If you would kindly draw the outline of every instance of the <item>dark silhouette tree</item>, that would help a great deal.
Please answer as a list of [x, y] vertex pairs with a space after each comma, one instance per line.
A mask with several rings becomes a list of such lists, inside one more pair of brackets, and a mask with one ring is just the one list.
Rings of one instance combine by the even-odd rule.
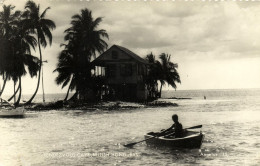
[[56, 27], [55, 23], [52, 20], [45, 18], [47, 12], [50, 8], [51, 7], [46, 8], [41, 14], [40, 11], [40, 5], [36, 5], [36, 3], [32, 1], [27, 1], [25, 8], [26, 11], [22, 14], [25, 19], [23, 21], [23, 25], [26, 25], [25, 29], [27, 29], [32, 33], [36, 33], [38, 46], [40, 57], [40, 69], [38, 73], [38, 80], [36, 89], [34, 93], [30, 99], [26, 102], [26, 104], [30, 104], [36, 95], [38, 91], [40, 83], [42, 66], [42, 57], [41, 46], [46, 47], [47, 43], [46, 39], [48, 39], [51, 46], [52, 42], [52, 35], [51, 30], [54, 30]]
[[6, 82], [11, 78], [7, 76], [6, 73], [5, 69], [8, 65], [5, 61], [6, 56], [10, 50], [8, 50], [6, 49], [8, 41], [11, 38], [12, 34], [12, 28], [16, 25], [17, 19], [17, 18], [20, 14], [20, 11], [18, 11], [12, 12], [15, 7], [16, 6], [8, 5], [9, 6], [3, 5], [3, 11], [0, 12], [0, 33], [1, 43], [0, 47], [1, 51], [0, 58], [0, 73], [2, 76], [4, 82], [3, 83], [2, 89], [0, 89], [0, 96], [1, 96], [5, 88]]
[[150, 63], [149, 68], [149, 73], [146, 78], [145, 80], [148, 90], [149, 94], [148, 94], [150, 99], [154, 99], [157, 98], [158, 92], [158, 80], [160, 80], [162, 73], [162, 68], [160, 63], [155, 57], [152, 52], [146, 56], [146, 60]]
[[66, 96], [64, 100], [66, 101], [68, 97], [69, 93], [69, 91], [75, 90], [76, 86], [77, 73], [79, 72], [78, 70], [80, 69], [77, 63], [76, 57], [67, 50], [63, 50], [60, 54], [58, 58], [58, 63], [57, 68], [53, 71], [59, 73], [56, 79], [56, 83], [59, 85], [62, 84], [62, 88], [63, 88], [69, 84], [68, 90], [67, 91]]
[[66, 35], [65, 35], [64, 39], [67, 44], [63, 44], [64, 50], [60, 53], [59, 57], [59, 61], [57, 67], [54, 71], [60, 73], [56, 79], [56, 84], [62, 84], [62, 89], [70, 82], [69, 86], [65, 100], [67, 100], [68, 94], [70, 90], [76, 90], [76, 95], [80, 94], [84, 94], [84, 91], [92, 86], [93, 86], [93, 82], [91, 72], [92, 66], [90, 65], [91, 59], [96, 57], [96, 53], [102, 53], [107, 48], [108, 44], [104, 41], [104, 37], [108, 39], [108, 35], [104, 29], [98, 30], [97, 29], [102, 20], [103, 19], [99, 17], [95, 19], [92, 16], [92, 12], [87, 9], [83, 9], [79, 14], [72, 16], [71, 27], [65, 30]]
[[180, 77], [178, 71], [177, 72], [178, 64], [171, 62], [171, 55], [163, 53], [160, 56], [159, 54], [159, 58], [161, 62], [161, 72], [162, 70], [160, 81], [161, 85], [160, 88], [159, 97], [161, 97], [162, 87], [165, 83], [166, 83], [171, 86], [175, 89], [177, 88], [176, 83], [181, 83]]
[[[146, 78], [146, 84], [148, 88], [149, 96], [150, 98], [154, 98], [161, 97], [162, 88], [166, 83], [171, 86], [175, 89], [177, 88], [176, 83], [181, 83], [180, 77], [177, 70], [178, 66], [178, 64], [171, 62], [171, 55], [163, 53], [159, 55], [159, 57], [160, 61], [156, 60], [155, 56], [152, 53], [146, 56], [146, 60], [150, 63], [148, 76]], [[160, 87], [158, 90], [158, 82], [160, 82]]]
[[[11, 14], [14, 7], [10, 6], [8, 8], [4, 7], [3, 13], [6, 13], [6, 9], [10, 10], [7, 12], [10, 16], [9, 17], [11, 21], [5, 21], [6, 24], [10, 23], [11, 26], [1, 26], [0, 29], [1, 33], [0, 38], [1, 38], [0, 42], [1, 60], [1, 72], [4, 73], [6, 79], [10, 80], [11, 79], [13, 80], [15, 85], [19, 81], [17, 92], [19, 89], [19, 96], [15, 106], [19, 104], [21, 96], [22, 90], [21, 81], [21, 77], [27, 73], [26, 69], [27, 67], [31, 77], [36, 76], [39, 69], [40, 62], [38, 58], [31, 55], [30, 49], [32, 48], [34, 49], [37, 43], [35, 38], [29, 34], [29, 32], [23, 27], [25, 27], [21, 20], [21, 12], [19, 11], [14, 12], [14, 14]], [[7, 20], [7, 15], [5, 15], [5, 19]], [[15, 92], [14, 95], [15, 97]]]

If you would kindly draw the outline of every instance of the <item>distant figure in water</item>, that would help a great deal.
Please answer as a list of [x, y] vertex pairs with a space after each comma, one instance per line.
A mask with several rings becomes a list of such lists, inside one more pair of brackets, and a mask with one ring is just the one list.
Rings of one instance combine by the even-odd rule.
[[206, 96], [204, 96], [204, 100], [206, 100]]
[[178, 120], [178, 116], [179, 115], [175, 114], [173, 116], [172, 114], [172, 119], [174, 123], [171, 127], [163, 131], [160, 135], [167, 135], [171, 133], [174, 133], [171, 135], [175, 135], [175, 138], [179, 138], [183, 136], [183, 128], [181, 122], [180, 124]]

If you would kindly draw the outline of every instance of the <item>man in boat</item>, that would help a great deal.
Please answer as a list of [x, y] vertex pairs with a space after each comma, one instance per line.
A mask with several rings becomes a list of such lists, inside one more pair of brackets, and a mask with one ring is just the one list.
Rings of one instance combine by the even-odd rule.
[[167, 137], [174, 136], [175, 134], [175, 138], [181, 138], [183, 135], [183, 128], [181, 122], [180, 124], [178, 120], [178, 116], [179, 115], [176, 114], [172, 115], [172, 119], [174, 123], [171, 127], [165, 130], [158, 135], [162, 136], [166, 136], [167, 134]]

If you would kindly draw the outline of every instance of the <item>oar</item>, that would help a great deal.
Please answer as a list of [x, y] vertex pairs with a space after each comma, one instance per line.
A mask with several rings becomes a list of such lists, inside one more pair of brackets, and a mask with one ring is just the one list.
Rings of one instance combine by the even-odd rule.
[[[144, 140], [132, 143], [124, 145], [126, 147], [130, 147], [134, 146], [134, 145], [145, 141], [156, 137], [158, 136], [154, 136], [147, 139], [144, 139]], [[199, 125], [197, 126], [190, 127], [188, 128], [184, 128], [186, 129], [190, 129], [201, 128], [202, 126], [203, 125]]]

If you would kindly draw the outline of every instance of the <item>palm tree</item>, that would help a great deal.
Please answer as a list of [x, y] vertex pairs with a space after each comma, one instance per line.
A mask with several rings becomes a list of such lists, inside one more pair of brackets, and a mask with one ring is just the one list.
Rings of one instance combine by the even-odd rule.
[[7, 77], [5, 77], [5, 60], [6, 50], [7, 52], [6, 47], [6, 43], [7, 45], [6, 41], [1, 33], [0, 34], [0, 53], [1, 51], [0, 58], [0, 75], [2, 75], [3, 83], [3, 84], [0, 90], [0, 98], [5, 88], [6, 80], [7, 82]]
[[78, 67], [76, 57], [67, 50], [63, 50], [59, 55], [58, 60], [59, 61], [57, 67], [54, 71], [59, 73], [57, 79], [56, 77], [56, 82], [58, 85], [62, 84], [62, 88], [64, 88], [70, 82], [64, 101], [66, 101], [68, 97], [69, 93], [69, 91], [75, 90], [76, 86], [77, 74], [78, 69], [79, 71], [79, 65]]
[[[24, 26], [21, 21], [21, 16], [19, 11], [15, 11], [14, 14], [11, 14], [11, 11], [15, 8], [9, 5], [9, 7], [4, 7], [4, 11], [0, 14], [6, 17], [0, 19], [2, 24], [1, 25], [0, 45], [1, 57], [0, 55], [1, 61], [1, 67], [0, 71], [5, 75], [5, 79], [8, 80], [12, 79], [15, 85], [19, 81], [17, 92], [19, 89], [19, 96], [17, 102], [15, 103], [16, 107], [20, 101], [22, 90], [21, 81], [21, 77], [27, 73], [25, 67], [27, 66], [29, 72], [31, 77], [36, 76], [39, 69], [39, 59], [31, 55], [30, 48], [35, 49], [37, 43], [35, 38], [29, 34], [29, 32], [24, 29]], [[10, 23], [10, 26], [4, 25]], [[13, 96], [15, 97], [16, 92]]]
[[0, 47], [1, 51], [0, 60], [0, 74], [1, 74], [4, 81], [3, 84], [2, 88], [0, 91], [0, 96], [1, 96], [5, 88], [6, 82], [10, 79], [7, 75], [6, 77], [5, 67], [8, 66], [8, 63], [5, 63], [5, 59], [8, 51], [6, 48], [8, 40], [11, 38], [12, 34], [12, 29], [15, 25], [17, 20], [17, 18], [20, 14], [20, 11], [15, 11], [13, 14], [12, 11], [15, 7], [11, 5], [5, 6], [7, 5], [3, 5], [3, 11], [0, 12], [0, 42], [1, 40]]
[[8, 40], [6, 39], [2, 36], [0, 36], [0, 53], [1, 51], [0, 58], [0, 73], [2, 76], [3, 82], [2, 89], [0, 91], [0, 97], [4, 91], [7, 80], [11, 79], [9, 78], [7, 74], [7, 70], [8, 62], [7, 63], [8, 56], [10, 53], [9, 49], [8, 48]]
[[[15, 45], [14, 50], [15, 50], [15, 54], [13, 56], [13, 60], [9, 63], [14, 65], [10, 67], [14, 69], [13, 70], [10, 75], [14, 82], [15, 84], [18, 80], [19, 82], [18, 87], [14, 94], [9, 100], [10, 100], [14, 97], [19, 90], [19, 95], [18, 99], [15, 104], [16, 106], [19, 105], [20, 100], [22, 91], [22, 85], [21, 87], [22, 82], [21, 81], [21, 77], [27, 74], [27, 71], [28, 71], [31, 77], [37, 76], [37, 72], [39, 71], [40, 67], [40, 60], [36, 57], [30, 54], [30, 50], [28, 50], [30, 43], [30, 42], [26, 40], [26, 37], [28, 36], [23, 36], [27, 33], [22, 33], [22, 31], [18, 31], [19, 34], [14, 34], [17, 36], [16, 37], [12, 44]], [[34, 45], [36, 45], [36, 38], [35, 41]]]
[[0, 27], [2, 36], [6, 39], [9, 39], [12, 34], [12, 29], [15, 25], [16, 26], [18, 16], [19, 16], [21, 12], [19, 11], [15, 11], [13, 14], [12, 11], [15, 7], [16, 6], [8, 5], [9, 6], [3, 5], [3, 10], [4, 11], [0, 12]]
[[[22, 63], [21, 65], [23, 65], [27, 66], [29, 73], [31, 77], [37, 76], [37, 72], [39, 71], [39, 67], [40, 61], [37, 57], [31, 55], [31, 51], [30, 48], [32, 48], [35, 50], [36, 45], [37, 47], [37, 40], [32, 36], [29, 33], [23, 26], [21, 21], [19, 21], [15, 30], [14, 35], [15, 37], [13, 42], [17, 51], [16, 52], [16, 62], [15, 60], [14, 64], [18, 63], [18, 61]], [[21, 88], [19, 85], [18, 88], [15, 91], [14, 95], [9, 98], [8, 101], [10, 101], [18, 92]], [[23, 70], [21, 67], [19, 70]], [[24, 74], [28, 73], [26, 72], [22, 73]], [[18, 84], [20, 85], [21, 83]]]
[[[15, 84], [16, 84], [17, 81], [19, 81], [18, 88], [17, 90], [19, 90], [19, 96], [15, 104], [15, 106], [19, 105], [20, 100], [22, 91], [22, 86], [21, 77], [27, 74], [26, 67], [27, 67], [31, 77], [37, 76], [37, 72], [38, 72], [40, 68], [39, 69], [40, 60], [36, 57], [34, 57], [34, 56], [21, 51], [16, 51], [16, 54], [14, 55], [13, 68], [14, 68], [12, 73], [11, 76]], [[15, 98], [15, 93], [14, 96]]]
[[64, 40], [68, 43], [61, 46], [65, 46], [65, 49], [60, 53], [59, 58], [59, 62], [57, 68], [54, 72], [60, 73], [56, 79], [56, 84], [62, 84], [62, 89], [71, 81], [65, 99], [66, 100], [68, 96], [69, 91], [76, 89], [76, 94], [82, 94], [86, 87], [92, 86], [93, 82], [91, 79], [91, 67], [90, 63], [91, 59], [96, 57], [96, 53], [102, 53], [106, 49], [108, 45], [103, 39], [104, 38], [108, 39], [108, 35], [104, 29], [98, 30], [96, 29], [102, 20], [102, 18], [93, 19], [92, 12], [87, 9], [83, 9], [80, 14], [72, 15], [71, 27], [65, 30], [66, 36], [65, 34]]
[[159, 56], [159, 58], [161, 61], [161, 78], [159, 79], [161, 84], [160, 88], [159, 97], [161, 97], [162, 87], [165, 83], [166, 83], [171, 86], [175, 89], [177, 88], [176, 83], [181, 83], [180, 77], [177, 70], [178, 66], [178, 64], [171, 62], [171, 55], [163, 53]]
[[80, 49], [78, 50], [78, 54], [84, 56], [82, 57], [87, 57], [88, 62], [89, 60], [90, 62], [91, 56], [96, 56], [96, 52], [101, 53], [106, 49], [108, 45], [107, 44], [103, 39], [103, 38], [107, 38], [108, 40], [108, 35], [105, 30], [101, 29], [102, 30], [96, 30], [102, 20], [101, 16], [93, 20], [92, 13], [92, 12], [87, 9], [82, 9], [80, 14], [75, 14], [77, 15], [72, 16], [71, 27], [66, 30], [65, 31], [66, 34], [64, 39], [71, 44], [73, 43], [74, 47], [78, 45]]
[[40, 55], [40, 69], [38, 73], [38, 81], [36, 89], [34, 93], [30, 99], [26, 102], [26, 104], [30, 104], [36, 95], [38, 91], [40, 82], [42, 65], [42, 57], [41, 46], [46, 47], [47, 45], [47, 43], [46, 38], [47, 40], [48, 38], [50, 46], [52, 43], [52, 37], [51, 30], [54, 30], [56, 27], [55, 23], [52, 20], [48, 19], [45, 18], [46, 14], [46, 13], [50, 8], [51, 7], [46, 8], [41, 14], [40, 11], [40, 5], [36, 6], [35, 2], [28, 0], [25, 6], [26, 11], [23, 13], [23, 17], [26, 19], [23, 20], [23, 24], [26, 25], [26, 29], [29, 29], [31, 33], [36, 33], [37, 37], [37, 41]]
[[[147, 61], [150, 63], [149, 72], [149, 73], [146, 79], [146, 84], [148, 88], [149, 94], [150, 92], [149, 97], [152, 98], [161, 97], [162, 88], [166, 83], [171, 86], [175, 89], [177, 88], [176, 83], [181, 83], [180, 78], [180, 77], [177, 70], [178, 66], [178, 64], [171, 62], [171, 55], [170, 55], [163, 53], [159, 55], [159, 57], [160, 61], [156, 60], [155, 56], [151, 53], [146, 56]], [[160, 83], [160, 88], [158, 91], [158, 80]]]
[[156, 98], [158, 93], [158, 85], [157, 81], [160, 80], [162, 73], [161, 69], [161, 65], [159, 61], [155, 59], [155, 55], [154, 57], [153, 53], [151, 53], [146, 56], [146, 60], [150, 63], [149, 68], [149, 73], [145, 79], [149, 94], [149, 98], [152, 99]]

